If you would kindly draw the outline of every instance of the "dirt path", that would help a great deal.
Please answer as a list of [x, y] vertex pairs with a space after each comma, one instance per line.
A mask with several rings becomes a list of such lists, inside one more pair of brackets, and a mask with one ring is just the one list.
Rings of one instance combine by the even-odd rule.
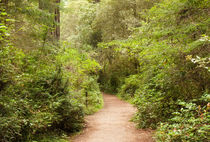
[[81, 135], [74, 137], [72, 141], [75, 142], [152, 142], [151, 134], [148, 132], [140, 130], [137, 130], [132, 122], [129, 122], [132, 116], [135, 112], [135, 108], [133, 107], [129, 104], [123, 101], [119, 100], [116, 96], [105, 94], [104, 95], [104, 108], [95, 114], [87, 117], [86, 119], [87, 121], [87, 128], [83, 131]]

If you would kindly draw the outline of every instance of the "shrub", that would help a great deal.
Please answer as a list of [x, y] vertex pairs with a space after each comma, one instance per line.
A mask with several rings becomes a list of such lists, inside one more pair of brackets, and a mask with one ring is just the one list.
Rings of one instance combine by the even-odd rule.
[[[202, 107], [202, 106], [195, 104], [197, 103], [187, 102], [179, 102], [179, 105], [183, 107], [178, 112], [174, 112], [173, 114], [173, 118], [170, 119], [169, 122], [161, 123], [156, 132], [156, 138], [158, 142], [199, 142], [197, 141], [207, 142], [209, 141], [208, 137], [209, 127], [210, 129], [209, 120], [209, 103], [206, 105]], [[206, 95], [205, 97], [209, 102], [209, 97], [210, 95]]]
[[[6, 69], [0, 77], [1, 82], [4, 83], [0, 93], [0, 101], [1, 111], [0, 118], [1, 122], [0, 129], [0, 141], [6, 142], [21, 141], [29, 141], [33, 139], [36, 134], [42, 133], [58, 129], [71, 132], [78, 131], [82, 126], [84, 114], [84, 110], [80, 103], [74, 99], [70, 84], [69, 76], [61, 69], [62, 67], [57, 59], [55, 60], [56, 53], [52, 50], [48, 50], [48, 56], [44, 56], [46, 52], [38, 50], [34, 50], [26, 54], [22, 51], [17, 50], [15, 47], [10, 47], [1, 49], [3, 55], [1, 59], [0, 66], [2, 66]], [[5, 49], [8, 52], [4, 52]], [[5, 64], [6, 61], [9, 64]]]
[[[125, 40], [120, 40], [102, 44], [105, 48], [103, 53], [106, 54], [107, 49], [111, 50], [108, 55], [110, 62], [107, 63], [104, 70], [111, 66], [120, 66], [116, 68], [122, 67], [126, 70], [133, 70], [136, 69], [128, 66], [134, 64], [133, 60], [137, 61], [136, 72], [130, 72], [122, 77], [122, 71], [112, 77], [121, 80], [121, 84], [117, 86], [121, 96], [126, 99], [132, 99], [138, 109], [135, 120], [140, 128], [157, 128], [159, 122], [166, 122], [172, 117], [172, 113], [178, 111], [180, 108], [176, 101], [180, 100], [186, 102], [200, 98], [204, 92], [209, 92], [209, 56], [209, 29], [207, 25], [209, 20], [206, 11], [208, 2], [204, 0], [199, 1], [185, 0], [177, 0], [173, 1], [167, 0], [159, 1], [152, 7], [139, 15], [142, 17], [141, 26], [137, 28], [129, 38]], [[123, 57], [127, 59], [129, 65], [125, 66], [121, 63]], [[109, 74], [115, 74], [115, 70], [111, 70]], [[116, 60], [121, 60], [117, 62], [112, 62]], [[115, 53], [122, 53], [119, 55]]]
[[[21, 11], [21, 13], [14, 14], [13, 3], [15, 7], [19, 3], [9, 2], [6, 7], [7, 1], [3, 2], [0, 2], [0, 5], [4, 7], [11, 12], [11, 17], [16, 17], [16, 23], [19, 23], [23, 24], [22, 28], [18, 27], [19, 24], [15, 24], [15, 26], [10, 22], [15, 20], [7, 19], [8, 16], [4, 9], [0, 8], [0, 77], [0, 142], [14, 142], [33, 141], [36, 136], [56, 131], [69, 132], [75, 132], [82, 128], [85, 111], [84, 101], [84, 96], [82, 90], [86, 89], [90, 96], [90, 106], [94, 108], [100, 107], [102, 103], [102, 97], [97, 82], [96, 83], [97, 78], [96, 71], [100, 68], [99, 64], [85, 53], [81, 53], [76, 49], [71, 48], [65, 45], [58, 47], [60, 44], [52, 42], [51, 39], [52, 34], [48, 35], [51, 29], [48, 23], [51, 16], [51, 14], [44, 10], [37, 7], [40, 2], [24, 2], [20, 4], [21, 8], [16, 8], [15, 12]], [[43, 21], [43, 16], [39, 16], [42, 14], [47, 14], [48, 22]], [[10, 38], [10, 30], [15, 31]], [[23, 38], [25, 44], [22, 44], [21, 38]], [[40, 12], [36, 16], [35, 12]], [[87, 85], [83, 86], [86, 82], [88, 82]], [[42, 21], [37, 22], [38, 19]], [[28, 46], [32, 47], [30, 50]]]
[[73, 100], [69, 97], [62, 97], [64, 98], [59, 98], [57, 102], [55, 102], [53, 103], [57, 105], [53, 108], [57, 116], [57, 120], [56, 118], [55, 124], [56, 128], [59, 128], [66, 131], [70, 132], [74, 132], [78, 131], [83, 127], [84, 117], [84, 111], [82, 106], [75, 100]]

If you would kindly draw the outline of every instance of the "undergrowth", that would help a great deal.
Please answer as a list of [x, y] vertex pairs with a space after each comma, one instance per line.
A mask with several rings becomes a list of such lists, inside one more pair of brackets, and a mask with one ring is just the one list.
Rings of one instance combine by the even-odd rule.
[[[85, 113], [91, 113], [102, 107], [102, 97], [97, 82], [96, 83], [97, 77], [96, 71], [100, 68], [99, 64], [85, 54], [81, 54], [76, 50], [66, 45], [58, 46], [51, 44], [47, 44], [43, 47], [29, 51], [25, 51], [14, 46], [9, 37], [9, 31], [10, 27], [3, 23], [0, 26], [1, 35], [0, 60], [0, 127], [0, 142], [12, 142], [35, 141], [40, 134], [46, 134], [38, 141], [58, 141], [60, 138], [50, 138], [44, 137], [51, 132], [58, 132], [67, 133], [79, 131], [83, 126]], [[87, 97], [83, 94], [88, 93]], [[87, 101], [87, 107], [85, 104]]]
[[209, 2], [205, 0], [177, 0], [173, 1], [169, 0], [165, 0], [156, 2], [152, 7], [140, 12], [141, 26], [135, 28], [131, 36], [122, 40], [113, 40], [110, 42], [104, 42], [99, 44], [99, 49], [103, 51], [99, 53], [108, 58], [108, 60], [103, 60], [104, 67], [100, 77], [103, 89], [111, 90], [117, 92], [120, 97], [134, 103], [138, 110], [134, 120], [137, 124], [139, 128], [145, 128], [156, 129], [156, 140], [161, 141], [176, 142], [207, 141], [209, 125], [209, 97], [207, 96], [205, 100], [201, 99], [204, 95], [209, 94], [209, 83], [210, 85], [209, 66], [210, 61], [209, 54], [209, 20], [208, 16], [209, 6]]

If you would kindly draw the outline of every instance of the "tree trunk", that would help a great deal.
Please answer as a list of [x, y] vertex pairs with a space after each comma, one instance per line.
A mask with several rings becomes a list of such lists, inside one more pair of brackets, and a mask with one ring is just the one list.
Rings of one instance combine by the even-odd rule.
[[3, 7], [6, 11], [8, 8], [8, 0], [0, 0], [0, 7]]
[[43, 10], [44, 9], [44, 5], [43, 0], [39, 0], [39, 9]]
[[95, 0], [95, 3], [99, 3], [101, 1], [99, 0]]
[[55, 16], [54, 18], [55, 24], [55, 29], [54, 36], [57, 41], [61, 40], [60, 39], [60, 0], [56, 0], [56, 7], [54, 12]]
[[133, 10], [135, 19], [136, 18], [138, 17], [137, 12], [137, 4], [136, 0], [134, 0], [133, 5]]

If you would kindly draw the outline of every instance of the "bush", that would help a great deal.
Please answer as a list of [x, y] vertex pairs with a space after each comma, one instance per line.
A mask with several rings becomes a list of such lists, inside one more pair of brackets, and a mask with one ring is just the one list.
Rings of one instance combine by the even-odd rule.
[[[118, 87], [118, 91], [121, 96], [126, 99], [132, 99], [138, 109], [135, 120], [140, 128], [157, 128], [159, 122], [166, 122], [172, 118], [172, 113], [177, 111], [181, 108], [177, 103], [178, 100], [185, 102], [200, 98], [205, 92], [209, 92], [209, 49], [209, 29], [207, 25], [209, 20], [206, 11], [208, 2], [204, 0], [199, 1], [189, 0], [177, 0], [173, 1], [167, 0], [158, 1], [155, 5], [141, 13], [141, 26], [137, 28], [129, 38], [125, 40], [119, 40], [101, 44], [99, 45], [105, 48], [103, 53], [108, 59], [104, 66], [104, 74], [102, 74], [101, 78], [107, 78], [104, 84], [109, 84], [112, 78], [120, 83], [113, 87]], [[124, 69], [118, 72], [114, 68], [120, 69]], [[126, 58], [127, 62], [122, 60]], [[126, 66], [122, 64], [126, 62]], [[125, 74], [122, 73], [128, 70]]]
[[55, 124], [56, 128], [59, 128], [68, 132], [74, 132], [78, 131], [83, 127], [84, 117], [84, 111], [82, 106], [75, 100], [73, 100], [69, 97], [65, 97], [62, 99], [63, 98], [59, 98], [58, 102], [55, 102], [53, 103], [57, 105], [53, 107], [55, 107], [54, 110], [58, 117], [56, 120]]
[[[22, 3], [20, 8], [16, 11], [32, 10], [33, 12], [28, 15], [24, 13], [18, 13], [16, 16], [12, 11], [10, 15], [16, 17], [21, 24], [26, 24], [21, 27], [27, 29], [17, 31], [12, 26], [11, 19], [7, 19], [8, 17], [4, 9], [0, 8], [0, 63], [0, 142], [16, 142], [31, 141], [35, 140], [37, 136], [57, 131], [68, 132], [74, 132], [82, 129], [84, 116], [86, 110], [83, 100], [85, 98], [82, 92], [82, 90], [86, 89], [90, 96], [90, 106], [98, 109], [102, 103], [102, 97], [97, 82], [96, 83], [97, 77], [96, 72], [100, 67], [97, 62], [84, 53], [79, 53], [77, 49], [70, 48], [66, 45], [58, 47], [59, 44], [51, 41], [52, 34], [48, 35], [48, 31], [50, 34], [50, 26], [41, 20], [41, 22], [35, 22], [37, 18], [31, 18], [31, 14], [38, 11], [39, 19], [42, 12], [38, 7], [39, 2]], [[8, 3], [9, 7], [5, 6], [7, 2], [0, 2], [8, 11], [14, 7], [9, 4], [14, 2]], [[8, 35], [10, 30], [16, 32], [19, 34], [14, 33], [13, 37]], [[18, 42], [22, 43], [21, 38], [24, 37], [24, 44], [18, 44]], [[25, 42], [29, 42], [32, 48], [28, 49], [29, 44], [25, 44]], [[84, 82], [89, 82], [87, 85], [83, 86]], [[20, 20], [24, 18], [24, 22]], [[17, 32], [21, 31], [21, 35]], [[48, 11], [43, 10], [44, 13]]]
[[[170, 119], [169, 122], [163, 123], [161, 123], [156, 132], [156, 138], [158, 142], [199, 142], [207, 142], [209, 141], [208, 137], [209, 127], [210, 129], [209, 122], [209, 103], [203, 107], [194, 103], [179, 102], [179, 105], [183, 107], [178, 112], [174, 112], [173, 114], [173, 118]], [[208, 102], [209, 101], [209, 97], [210, 95], [206, 95], [205, 98], [208, 98]]]
[[6, 116], [2, 117], [1, 115], [0, 120], [0, 141], [3, 142], [17, 141], [17, 139], [21, 137], [21, 132], [22, 130], [21, 125], [23, 125], [23, 122], [21, 120], [17, 119], [17, 116], [13, 116], [15, 115], [11, 116]]
[[0, 66], [4, 70], [0, 77], [0, 82], [2, 82], [2, 88], [0, 92], [0, 103], [1, 109], [0, 118], [1, 122], [0, 129], [0, 141], [6, 142], [21, 141], [28, 141], [33, 140], [36, 134], [44, 133], [58, 129], [70, 132], [75, 132], [82, 128], [84, 113], [84, 108], [79, 101], [74, 98], [74, 92], [71, 87], [70, 76], [63, 69], [58, 60], [57, 60], [52, 56], [56, 57], [59, 52], [55, 50], [48, 50], [46, 47], [48, 57], [43, 50], [44, 49], [34, 50], [26, 54], [22, 51], [20, 51], [14, 47], [10, 47], [1, 49], [3, 55], [1, 59]]

